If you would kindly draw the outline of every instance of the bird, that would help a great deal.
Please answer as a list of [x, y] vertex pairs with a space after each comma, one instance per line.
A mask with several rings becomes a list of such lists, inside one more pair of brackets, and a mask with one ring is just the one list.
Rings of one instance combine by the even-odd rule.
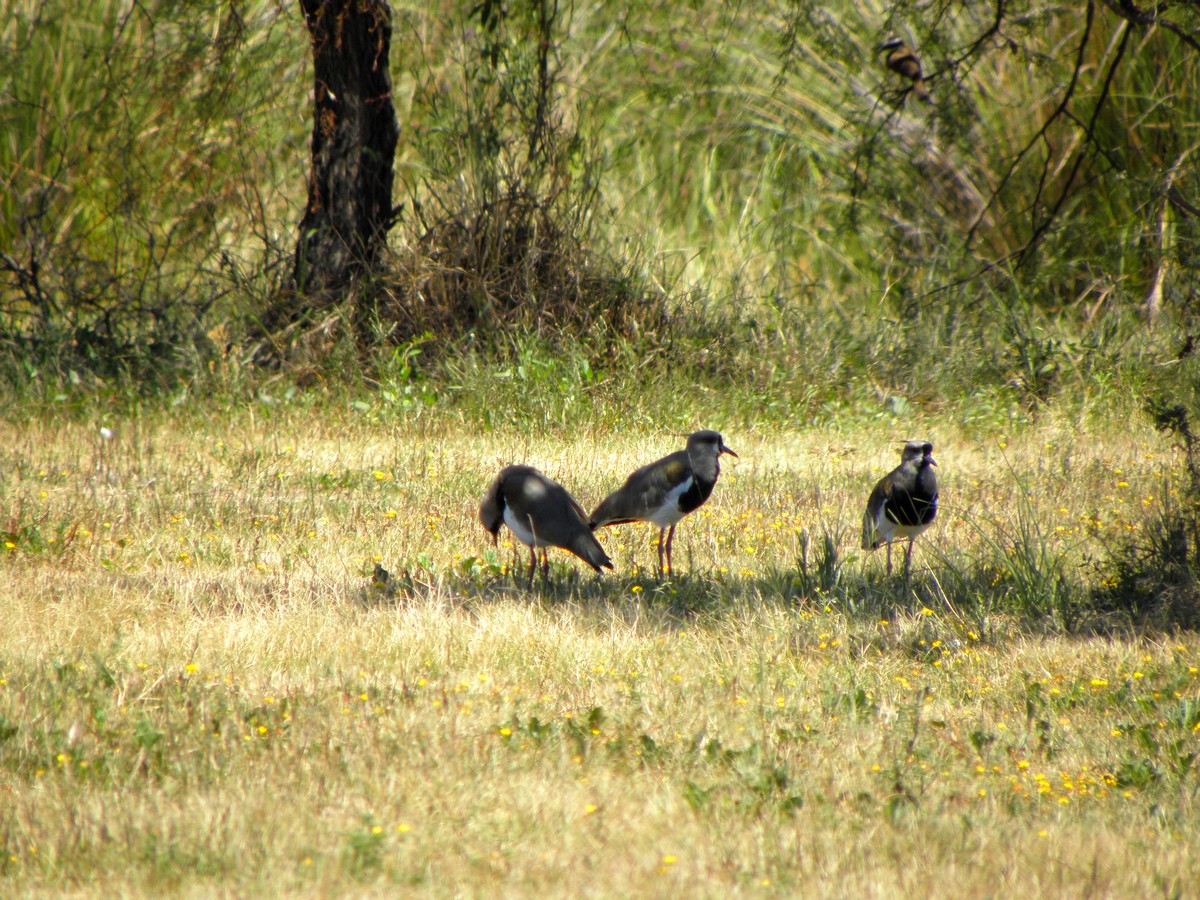
[[[659, 527], [658, 556], [660, 573], [672, 573], [672, 545], [676, 524], [686, 515], [700, 507], [710, 496], [720, 474], [719, 458], [723, 453], [738, 458], [737, 454], [725, 444], [721, 434], [712, 430], [700, 430], [689, 435], [685, 448], [635, 470], [622, 486], [604, 499], [591, 515], [590, 525], [593, 530], [605, 526], [636, 521], [649, 521]], [[664, 571], [664, 533], [666, 566]]]
[[535, 548], [542, 548], [543, 576], [548, 576], [549, 564], [545, 547], [560, 547], [578, 556], [599, 573], [602, 567], [613, 569], [613, 564], [589, 526], [586, 512], [565, 488], [530, 465], [509, 465], [502, 469], [490, 485], [481, 502], [479, 516], [481, 523], [497, 544], [500, 525], [505, 524], [516, 537], [530, 548], [530, 588], [536, 571]]
[[869, 497], [863, 521], [862, 549], [872, 551], [887, 543], [887, 574], [892, 574], [891, 545], [894, 540], [908, 538], [909, 542], [905, 559], [906, 577], [909, 570], [913, 540], [933, 523], [938, 509], [938, 486], [933, 468], [937, 465], [932, 456], [933, 445], [929, 441], [909, 440], [901, 450], [901, 464], [882, 478], [876, 485]]
[[925, 84], [921, 63], [914, 51], [898, 38], [893, 37], [886, 41], [878, 47], [878, 51], [888, 51], [885, 61], [887, 68], [912, 81], [912, 92], [923, 102], [932, 103], [932, 98]]

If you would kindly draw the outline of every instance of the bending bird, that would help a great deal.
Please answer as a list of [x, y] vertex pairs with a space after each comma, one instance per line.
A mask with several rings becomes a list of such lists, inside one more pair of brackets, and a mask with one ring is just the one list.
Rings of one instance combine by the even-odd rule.
[[536, 569], [535, 548], [542, 548], [543, 576], [548, 577], [549, 566], [546, 548], [553, 546], [572, 552], [599, 573], [602, 567], [613, 569], [612, 562], [589, 527], [586, 512], [562, 486], [533, 467], [525, 465], [510, 465], [501, 470], [489, 487], [481, 502], [478, 518], [497, 544], [502, 522], [523, 543], [530, 548], [530, 588]]

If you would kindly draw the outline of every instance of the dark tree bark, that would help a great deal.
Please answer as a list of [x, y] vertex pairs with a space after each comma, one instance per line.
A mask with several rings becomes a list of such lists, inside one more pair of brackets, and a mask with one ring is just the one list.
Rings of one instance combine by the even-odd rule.
[[342, 299], [359, 275], [370, 271], [377, 262], [394, 218], [392, 202], [393, 164], [398, 135], [389, 67], [392, 10], [385, 0], [300, 0], [312, 47], [314, 67], [314, 116], [307, 204], [299, 229], [293, 267], [293, 288], [287, 310], [276, 310], [276, 321], [266, 323], [269, 331], [296, 319], [303, 311], [324, 308]]

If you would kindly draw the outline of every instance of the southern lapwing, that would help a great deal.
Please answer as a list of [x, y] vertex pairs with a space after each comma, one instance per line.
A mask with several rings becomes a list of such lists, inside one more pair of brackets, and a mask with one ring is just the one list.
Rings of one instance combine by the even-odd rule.
[[912, 92], [923, 102], [932, 103], [932, 99], [926, 86], [920, 60], [913, 51], [900, 38], [892, 38], [879, 46], [878, 51], [886, 51], [885, 64], [888, 68], [912, 82]]
[[590, 529], [585, 511], [564, 488], [535, 468], [525, 465], [510, 465], [501, 470], [489, 487], [480, 505], [479, 520], [497, 543], [499, 530], [502, 523], [523, 543], [530, 547], [530, 587], [536, 570], [535, 547], [542, 548], [543, 575], [547, 577], [549, 565], [545, 547], [553, 546], [568, 550], [582, 559], [598, 572], [604, 567], [613, 568], [612, 562]]
[[863, 522], [862, 549], [869, 551], [876, 550], [882, 543], [887, 543], [887, 574], [892, 574], [891, 545], [893, 541], [908, 538], [909, 542], [905, 559], [905, 573], [909, 571], [913, 540], [933, 523], [937, 513], [938, 501], [938, 487], [933, 467], [937, 466], [932, 456], [932, 443], [915, 440], [906, 443], [901, 453], [901, 464], [880, 480], [869, 497]]
[[[592, 514], [590, 524], [594, 528], [637, 521], [649, 521], [659, 527], [658, 557], [660, 573], [672, 571], [672, 544], [676, 524], [686, 515], [700, 507], [710, 496], [719, 476], [719, 458], [722, 453], [737, 457], [735, 452], [725, 445], [721, 434], [711, 430], [703, 430], [690, 434], [685, 448], [640, 468], [631, 474], [623, 486], [603, 500]], [[664, 532], [666, 567], [664, 571]]]

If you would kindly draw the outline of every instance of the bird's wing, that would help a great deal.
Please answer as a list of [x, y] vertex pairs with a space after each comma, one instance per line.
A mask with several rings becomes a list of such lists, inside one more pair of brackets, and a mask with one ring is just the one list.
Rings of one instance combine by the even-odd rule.
[[887, 493], [887, 501], [882, 511], [890, 520], [899, 524], [903, 524], [900, 519], [901, 511], [912, 507], [912, 499], [910, 493], [900, 485], [893, 483], [889, 485], [890, 489]]
[[543, 485], [546, 491], [543, 507], [545, 514], [536, 525], [540, 525], [536, 532], [541, 540], [574, 553], [598, 571], [603, 567], [612, 568], [612, 563], [589, 526], [585, 511], [563, 486], [547, 481]]
[[567, 499], [571, 507], [578, 516], [580, 521], [585, 524], [588, 522], [588, 516], [585, 510], [573, 496], [572, 497], [568, 492]]
[[863, 521], [862, 546], [864, 550], [875, 549], [878, 545], [879, 541], [876, 534], [877, 526], [882, 516], [887, 515], [893, 489], [892, 482], [886, 477], [877, 483], [869, 497]]
[[634, 506], [643, 510], [652, 509], [661, 499], [686, 482], [692, 476], [691, 467], [685, 451], [680, 451], [633, 472], [620, 492], [624, 494]]
[[657, 508], [658, 502], [674, 488], [685, 482], [691, 473], [686, 451], [677, 452], [640, 468], [630, 475], [623, 486], [604, 499], [591, 516], [592, 527], [623, 523], [642, 520]]

